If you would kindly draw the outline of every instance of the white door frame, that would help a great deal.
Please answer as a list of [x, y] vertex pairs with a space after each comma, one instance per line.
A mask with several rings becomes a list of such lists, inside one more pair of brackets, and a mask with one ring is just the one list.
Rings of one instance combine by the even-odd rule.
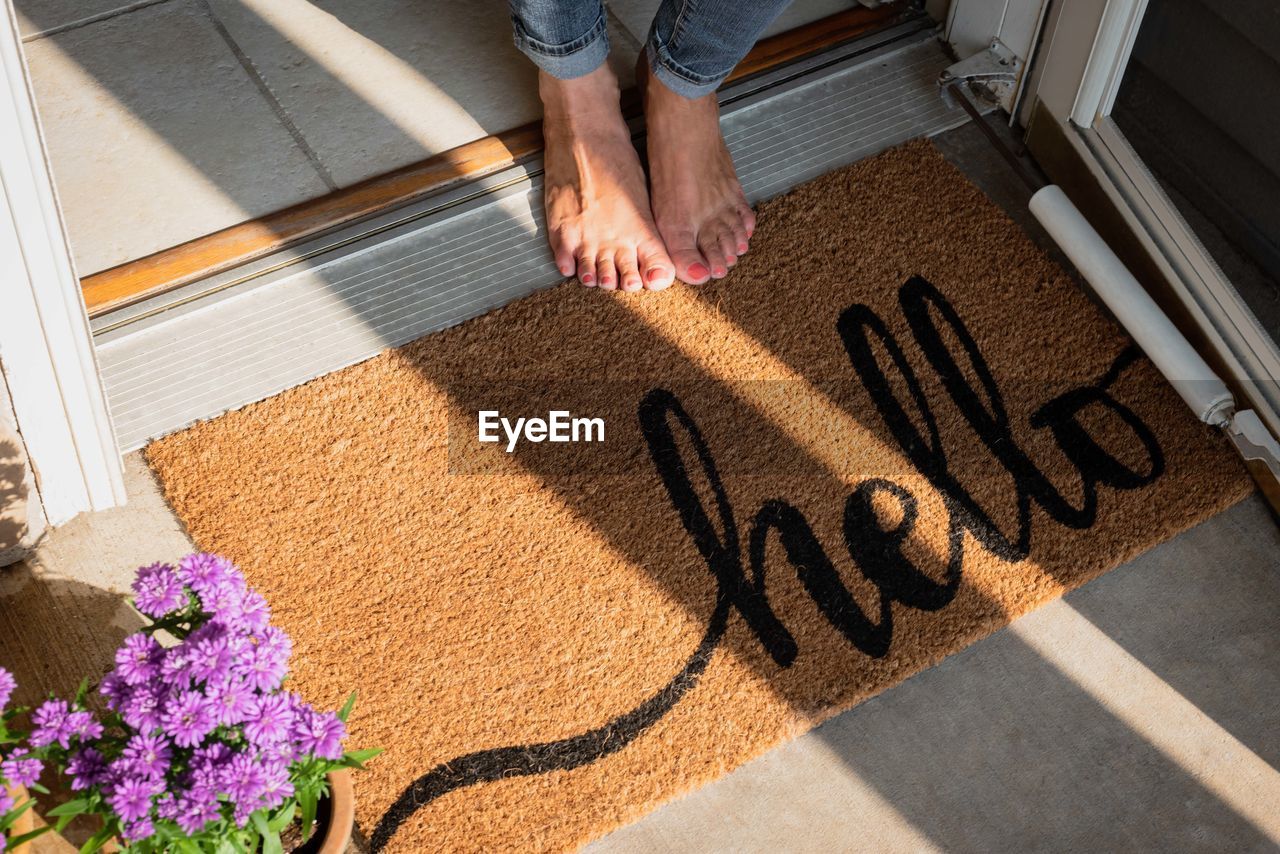
[[1029, 95], [1019, 116], [1026, 121], [1038, 104], [1039, 113], [1061, 126], [1065, 137], [1156, 265], [1192, 321], [1273, 434], [1280, 435], [1280, 349], [1258, 323], [1224, 274], [1134, 152], [1109, 116], [1149, 0], [1056, 0], [1043, 37], [1042, 68], [1033, 70]]
[[0, 360], [18, 427], [34, 472], [41, 505], [50, 524], [63, 523], [82, 511], [108, 509], [125, 502], [122, 459], [117, 447], [95, 357], [89, 324], [53, 185], [27, 75], [13, 5], [7, 0], [0, 7], [0, 170]]

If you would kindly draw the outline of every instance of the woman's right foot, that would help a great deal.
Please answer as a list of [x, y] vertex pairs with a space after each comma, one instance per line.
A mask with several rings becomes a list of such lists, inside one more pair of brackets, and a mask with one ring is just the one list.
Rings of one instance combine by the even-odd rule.
[[655, 226], [650, 209], [645, 176], [620, 109], [618, 83], [606, 63], [586, 76], [562, 81], [540, 71], [539, 91], [544, 106], [545, 174], [545, 205], [550, 244], [561, 274], [575, 276], [586, 286], [628, 291], [659, 290], [672, 284], [676, 271]]

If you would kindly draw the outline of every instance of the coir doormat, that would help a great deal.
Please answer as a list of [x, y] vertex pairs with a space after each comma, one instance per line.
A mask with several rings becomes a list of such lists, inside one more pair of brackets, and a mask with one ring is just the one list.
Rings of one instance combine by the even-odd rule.
[[409, 851], [565, 850], [592, 839], [912, 675], [1040, 605], [1241, 499], [1251, 486], [1220, 437], [1193, 419], [1155, 370], [1049, 259], [928, 143], [916, 142], [834, 173], [762, 205], [752, 252], [718, 285], [630, 296], [565, 285], [152, 444], [146, 453], [198, 545], [239, 561], [296, 641], [295, 678], [305, 694], [330, 707], [358, 688], [352, 743], [387, 749], [357, 781], [358, 823], [377, 849]]

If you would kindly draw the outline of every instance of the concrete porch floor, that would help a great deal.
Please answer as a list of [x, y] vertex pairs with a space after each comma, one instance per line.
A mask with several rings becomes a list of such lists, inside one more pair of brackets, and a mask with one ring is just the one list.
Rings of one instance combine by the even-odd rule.
[[[1260, 851], [1280, 847], [1280, 573], [1280, 534], [1261, 499], [1255, 496], [809, 733], [588, 846], [593, 854], [608, 852], [1029, 850]], [[82, 675], [104, 672], [119, 639], [138, 624], [123, 601], [135, 566], [175, 558], [192, 548], [138, 453], [127, 458], [128, 507], [82, 518], [52, 532], [33, 559], [0, 572], [0, 662], [16, 671], [29, 700], [48, 691], [72, 691]], [[1025, 192], [971, 126], [940, 137], [940, 147], [1039, 240], [1045, 240], [1025, 218]]]

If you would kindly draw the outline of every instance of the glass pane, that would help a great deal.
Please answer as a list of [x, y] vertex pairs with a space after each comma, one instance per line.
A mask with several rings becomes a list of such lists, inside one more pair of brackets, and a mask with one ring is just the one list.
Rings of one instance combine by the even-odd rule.
[[1111, 117], [1271, 336], [1280, 343], [1280, 2], [1274, 0], [1150, 0]]

